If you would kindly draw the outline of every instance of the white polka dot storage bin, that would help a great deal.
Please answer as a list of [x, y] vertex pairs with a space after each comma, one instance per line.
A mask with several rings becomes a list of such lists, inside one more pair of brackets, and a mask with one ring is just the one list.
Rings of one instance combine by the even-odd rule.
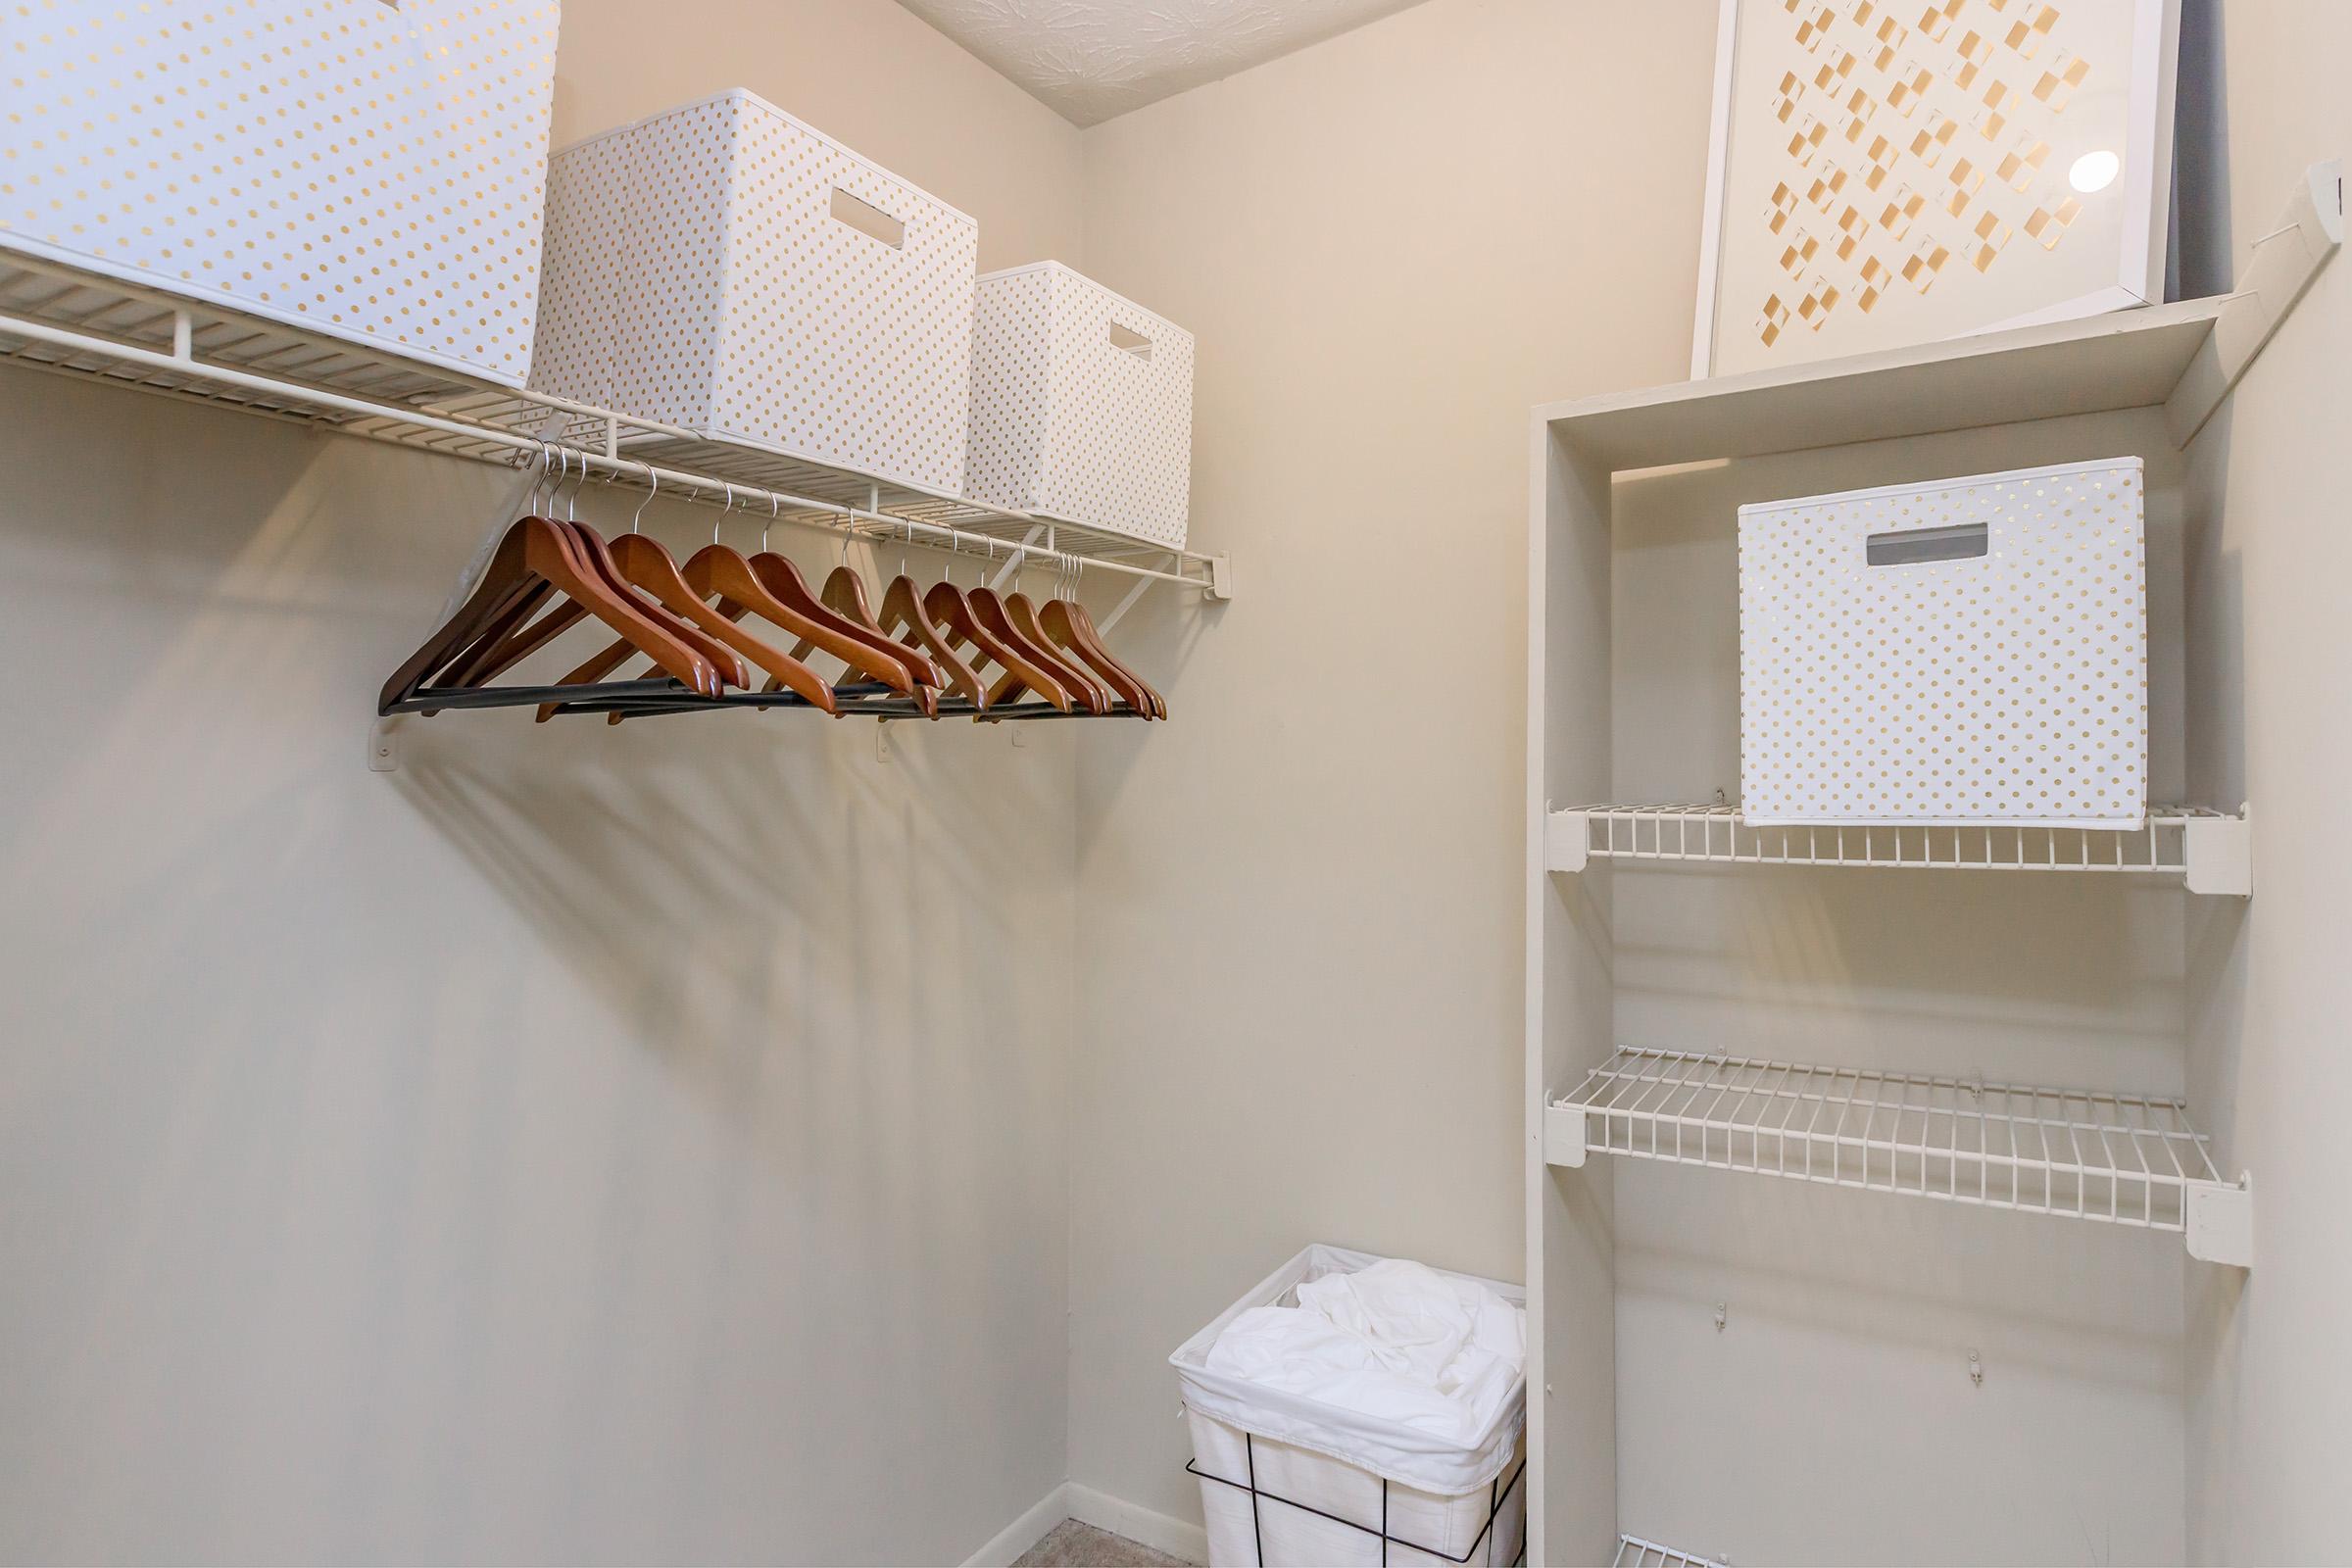
[[2142, 466], [2136, 457], [1745, 506], [1740, 509], [1741, 811], [1749, 823], [1871, 822], [2132, 827], [2146, 814], [2147, 700]]
[[953, 496], [962, 492], [978, 240], [975, 221], [751, 93], [739, 89], [668, 111], [560, 151], [551, 160], [545, 281], [533, 385], [542, 390], [775, 453]]
[[968, 466], [973, 500], [1106, 530], [1176, 550], [1187, 542], [1195, 341], [1190, 333], [1055, 262], [988, 274], [980, 279]]
[[522, 386], [528, 373], [539, 275], [549, 120], [561, 8], [552, 0], [0, 0], [0, 246], [505, 385]]

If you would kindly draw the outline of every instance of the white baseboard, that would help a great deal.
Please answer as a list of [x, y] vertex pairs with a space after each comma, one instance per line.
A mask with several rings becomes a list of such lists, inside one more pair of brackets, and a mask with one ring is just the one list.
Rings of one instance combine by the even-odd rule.
[[1194, 1564], [1207, 1563], [1207, 1540], [1202, 1526], [1157, 1512], [1080, 1484], [1070, 1483], [1065, 1488], [1068, 1516]]
[[1064, 1482], [1025, 1511], [964, 1562], [961, 1568], [1006, 1568], [1066, 1519], [1074, 1519], [1194, 1564], [1207, 1563], [1206, 1536], [1202, 1527], [1134, 1504], [1090, 1487]]
[[1006, 1568], [1053, 1530], [1072, 1515], [1068, 1495], [1072, 1488], [1066, 1482], [1056, 1487], [1013, 1521], [965, 1561], [961, 1568]]

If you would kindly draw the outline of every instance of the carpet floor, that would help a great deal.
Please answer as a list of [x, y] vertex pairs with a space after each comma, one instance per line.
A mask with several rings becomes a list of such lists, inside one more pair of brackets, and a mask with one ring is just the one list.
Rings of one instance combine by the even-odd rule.
[[1014, 1568], [1189, 1568], [1182, 1559], [1162, 1553], [1123, 1538], [1073, 1520], [1066, 1520], [1016, 1560]]

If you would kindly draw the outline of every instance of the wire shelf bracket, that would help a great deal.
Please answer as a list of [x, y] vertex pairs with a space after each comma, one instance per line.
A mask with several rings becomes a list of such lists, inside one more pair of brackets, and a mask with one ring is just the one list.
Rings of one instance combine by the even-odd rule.
[[1582, 1169], [1593, 1152], [2182, 1234], [2190, 1255], [2206, 1261], [2249, 1268], [2252, 1254], [2252, 1180], [2224, 1181], [2181, 1101], [2106, 1092], [2002, 1085], [1962, 1078], [1810, 1065], [1712, 1054], [1625, 1048], [1545, 1106], [1544, 1142], [1547, 1165]]
[[1838, 823], [1750, 826], [1734, 806], [1607, 805], [1549, 811], [1546, 824], [1546, 866], [1555, 873], [1581, 873], [1598, 858], [1653, 862], [2110, 873], [2180, 876], [2191, 894], [2250, 897], [2252, 877], [2250, 808], [2231, 815], [2198, 808], [2153, 807], [2140, 827], [2119, 830], [2084, 827], [1936, 826], [1904, 823]]
[[909, 545], [983, 559], [1012, 575], [1032, 566], [1188, 587], [1214, 601], [1233, 596], [1227, 558], [1166, 548], [1116, 532], [995, 508], [804, 461], [561, 398], [491, 383], [381, 350], [26, 256], [0, 250], [0, 362], [272, 418], [330, 432], [518, 468], [562, 457], [574, 479], [599, 479], [877, 545]]

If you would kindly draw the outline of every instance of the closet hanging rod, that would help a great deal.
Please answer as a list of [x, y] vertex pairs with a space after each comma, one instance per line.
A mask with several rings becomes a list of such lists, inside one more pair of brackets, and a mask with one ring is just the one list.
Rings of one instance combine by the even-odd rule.
[[[730, 510], [764, 510], [768, 520], [877, 542], [894, 542], [992, 560], [1007, 573], [1082, 558], [1084, 570], [1116, 574], [1142, 588], [1163, 582], [1199, 589], [1214, 599], [1231, 597], [1225, 561], [923, 492], [909, 494], [909, 509], [953, 510], [957, 521], [880, 510], [881, 483], [841, 470], [840, 479], [863, 482], [876, 503], [866, 507], [622, 456], [623, 439], [693, 440], [690, 430], [536, 392], [479, 385], [449, 373], [446, 384], [387, 402], [262, 365], [300, 354], [361, 360], [360, 373], [380, 380], [433, 376], [431, 368], [386, 358], [376, 363], [353, 346], [307, 339], [297, 329], [201, 308], [143, 289], [9, 255], [0, 259], [17, 277], [37, 276], [57, 286], [43, 299], [9, 298], [0, 308], [0, 335], [46, 346], [60, 357], [48, 360], [0, 347], [0, 359], [57, 372], [302, 420], [304, 413], [339, 415], [335, 420], [303, 420], [382, 443], [505, 464], [563, 451], [602, 477]], [[266, 346], [263, 357], [248, 368], [198, 357], [198, 336], [226, 327]], [[85, 293], [105, 296], [101, 305], [68, 313], [71, 325], [25, 314]], [[169, 351], [83, 326], [107, 317], [120, 331], [161, 338], [169, 322]], [[254, 401], [207, 395], [184, 384], [191, 379], [249, 395]], [[562, 433], [553, 438], [514, 424], [535, 418], [541, 430], [557, 423]], [[1167, 565], [1145, 565], [1123, 555], [1163, 556]]]

